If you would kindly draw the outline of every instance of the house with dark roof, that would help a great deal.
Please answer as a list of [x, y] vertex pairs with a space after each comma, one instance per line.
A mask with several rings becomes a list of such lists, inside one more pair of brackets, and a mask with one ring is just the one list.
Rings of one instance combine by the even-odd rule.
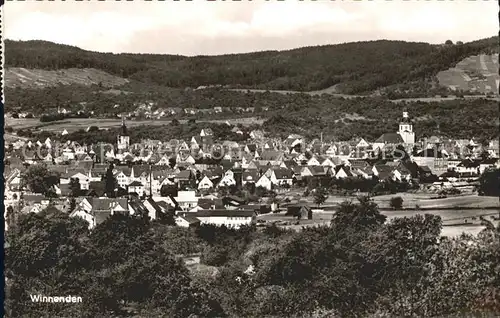
[[349, 177], [353, 177], [354, 175], [350, 167], [345, 165], [339, 165], [334, 168], [335, 174], [335, 178], [340, 179], [344, 179]]
[[137, 194], [138, 197], [143, 197], [145, 194], [145, 188], [143, 184], [139, 181], [132, 181], [128, 186], [128, 193], [133, 193]]
[[85, 220], [89, 223], [89, 229], [91, 229], [103, 222], [111, 215], [117, 213], [129, 213], [129, 208], [127, 198], [89, 198], [84, 200], [72, 213], [71, 211], [70, 217], [79, 217]]
[[243, 186], [247, 184], [248, 183], [257, 183], [260, 177], [259, 172], [255, 169], [251, 169], [253, 170], [247, 170], [243, 171], [242, 176], [242, 184]]
[[276, 168], [271, 170], [270, 179], [273, 184], [279, 186], [292, 186], [293, 182], [293, 171], [289, 169], [285, 168]]
[[288, 216], [296, 217], [299, 219], [308, 219], [308, 220], [312, 219], [312, 209], [306, 204], [300, 203], [296, 203], [298, 204], [292, 204], [287, 206], [287, 211], [285, 215]]
[[192, 187], [195, 183], [196, 179], [196, 175], [189, 169], [187, 169], [179, 172], [178, 172], [174, 178], [174, 182], [177, 183], [178, 187], [181, 188], [188, 187]]
[[383, 149], [388, 145], [396, 146], [404, 143], [404, 141], [400, 134], [396, 133], [386, 133], [382, 135], [373, 143], [373, 149], [374, 149], [378, 148]]
[[176, 216], [175, 217], [175, 222], [177, 226], [186, 228], [199, 226], [201, 223], [200, 219], [197, 218], [194, 214], [195, 213], [183, 213]]
[[377, 176], [379, 180], [386, 180], [394, 178], [392, 173], [394, 168], [390, 166], [385, 164], [377, 164], [373, 166], [372, 170], [375, 176]]
[[161, 204], [153, 199], [153, 198], [150, 197], [146, 199], [141, 202], [148, 211], [148, 216], [149, 216], [151, 220], [160, 219], [170, 214], [172, 215], [175, 214], [175, 208], [169, 205]]
[[244, 149], [244, 150], [246, 153], [250, 153], [252, 154], [256, 152], [257, 150], [257, 145], [255, 144], [247, 144]]

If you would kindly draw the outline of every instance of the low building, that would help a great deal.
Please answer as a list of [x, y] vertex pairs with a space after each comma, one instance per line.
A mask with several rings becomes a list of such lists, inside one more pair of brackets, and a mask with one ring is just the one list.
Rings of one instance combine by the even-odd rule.
[[175, 217], [175, 222], [177, 226], [186, 228], [198, 226], [202, 223], [201, 222], [195, 215], [192, 215], [195, 213], [184, 213], [180, 214]]
[[200, 220], [201, 224], [209, 224], [219, 226], [225, 226], [229, 228], [233, 228], [238, 229], [243, 226], [248, 226], [252, 225], [256, 223], [256, 213], [253, 209], [247, 210], [238, 210], [216, 209], [209, 209], [207, 210], [200, 210], [192, 213], [196, 218]]

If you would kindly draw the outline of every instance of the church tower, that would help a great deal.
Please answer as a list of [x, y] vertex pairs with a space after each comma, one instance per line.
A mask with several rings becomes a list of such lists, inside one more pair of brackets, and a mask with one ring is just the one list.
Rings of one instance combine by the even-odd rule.
[[122, 125], [117, 140], [117, 147], [119, 151], [122, 150], [126, 150], [129, 148], [130, 142], [130, 137], [128, 133], [127, 128], [125, 124], [125, 119], [122, 115]]
[[398, 133], [402, 138], [405, 144], [411, 145], [415, 143], [415, 135], [413, 130], [413, 126], [406, 110], [404, 111], [403, 112], [403, 117], [399, 125], [399, 129]]

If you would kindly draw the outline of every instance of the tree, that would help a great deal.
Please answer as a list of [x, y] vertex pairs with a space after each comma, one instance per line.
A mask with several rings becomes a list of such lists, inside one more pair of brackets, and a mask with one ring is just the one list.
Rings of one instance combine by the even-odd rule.
[[500, 196], [500, 169], [496, 168], [497, 169], [491, 169], [485, 170], [483, 174], [479, 177], [479, 184], [478, 191], [479, 195], [490, 196]]
[[168, 161], [170, 168], [174, 169], [174, 168], [176, 165], [176, 158], [172, 157], [168, 159]]
[[453, 45], [453, 42], [450, 40], [446, 40], [445, 44], [448, 45]]
[[180, 125], [179, 120], [178, 120], [174, 118], [171, 122], [171, 125], [174, 126], [179, 126]]
[[108, 197], [114, 197], [115, 195], [115, 190], [117, 186], [117, 181], [114, 175], [113, 170], [113, 164], [110, 164], [108, 168], [104, 177], [105, 185], [105, 192]]
[[355, 204], [349, 201], [343, 202], [341, 204], [337, 209], [331, 223], [332, 228], [338, 231], [343, 232], [347, 230], [354, 232], [360, 232], [366, 230], [371, 230], [376, 229], [383, 225], [387, 217], [381, 214], [376, 203], [369, 197], [362, 196], [358, 198], [359, 203]]
[[314, 193], [314, 203], [317, 204], [318, 207], [324, 203], [327, 199], [328, 197], [328, 193], [325, 188], [317, 188]]
[[9, 205], [6, 210], [6, 214], [5, 217], [7, 226], [10, 228], [12, 227], [15, 220], [14, 210], [12, 206]]
[[81, 192], [81, 188], [79, 179], [77, 178], [71, 178], [70, 181], [70, 196], [74, 198], [79, 196]]
[[50, 191], [53, 186], [59, 183], [59, 178], [58, 174], [53, 172], [49, 171], [45, 165], [31, 165], [21, 176], [21, 183], [22, 187], [27, 187], [31, 192], [36, 193], [41, 193], [46, 196]]
[[394, 209], [401, 209], [403, 205], [403, 199], [399, 196], [395, 197], [392, 197], [390, 200], [390, 207]]

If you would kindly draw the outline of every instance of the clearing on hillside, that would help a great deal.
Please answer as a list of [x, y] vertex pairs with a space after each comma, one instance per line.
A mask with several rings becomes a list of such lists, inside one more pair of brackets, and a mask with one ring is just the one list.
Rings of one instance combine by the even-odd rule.
[[74, 68], [52, 71], [37, 69], [31, 69], [12, 67], [5, 70], [5, 86], [15, 88], [15, 87], [26, 88], [41, 88], [60, 85], [60, 84], [65, 85], [76, 84], [89, 86], [93, 84], [99, 85], [100, 84], [105, 87], [114, 87], [122, 85], [130, 82], [126, 79], [114, 76], [101, 70], [89, 68], [81, 69]]
[[483, 55], [471, 56], [461, 61], [453, 68], [438, 73], [437, 76], [440, 84], [448, 87], [453, 90], [463, 90], [484, 93], [491, 93], [498, 94], [498, 86], [500, 82], [500, 77], [498, 73], [498, 55]]

